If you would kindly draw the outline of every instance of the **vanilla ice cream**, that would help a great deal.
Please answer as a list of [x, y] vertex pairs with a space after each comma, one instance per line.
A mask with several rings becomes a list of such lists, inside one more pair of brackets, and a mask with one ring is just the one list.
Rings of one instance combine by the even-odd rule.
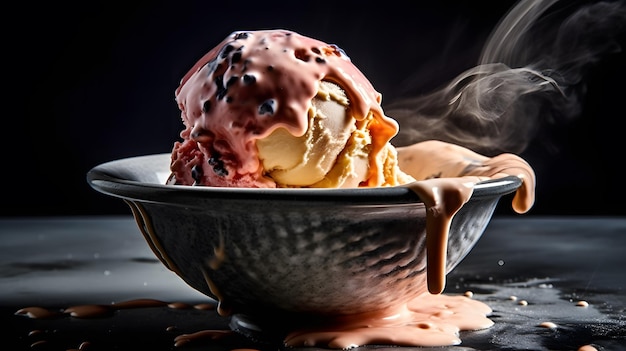
[[282, 128], [278, 128], [268, 136], [256, 142], [262, 164], [267, 176], [271, 177], [277, 184], [289, 186], [336, 187], [356, 187], [364, 179], [368, 169], [368, 154], [365, 150], [371, 141], [367, 132], [364, 128], [357, 129], [357, 122], [349, 112], [349, 102], [343, 90], [336, 84], [326, 81], [321, 81], [317, 95], [312, 99], [312, 105], [308, 111], [308, 123], [309, 127], [304, 135], [297, 137]]

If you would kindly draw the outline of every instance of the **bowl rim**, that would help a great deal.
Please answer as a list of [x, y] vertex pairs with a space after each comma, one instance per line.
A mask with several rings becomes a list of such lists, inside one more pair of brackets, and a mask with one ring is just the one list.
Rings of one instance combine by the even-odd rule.
[[[372, 204], [385, 205], [415, 203], [422, 203], [417, 194], [404, 185], [397, 186], [366, 188], [251, 188], [169, 185], [162, 183], [141, 181], [125, 172], [131, 166], [141, 172], [165, 173], [169, 174], [170, 153], [158, 153], [117, 159], [99, 164], [90, 169], [86, 176], [88, 184], [98, 192], [123, 199], [144, 202], [192, 204], [196, 201], [209, 199], [230, 200], [249, 200], [304, 202], [340, 202], [344, 204]], [[522, 180], [514, 175], [501, 178], [483, 181], [476, 184], [470, 201], [486, 198], [500, 197], [516, 191], [522, 185]]]

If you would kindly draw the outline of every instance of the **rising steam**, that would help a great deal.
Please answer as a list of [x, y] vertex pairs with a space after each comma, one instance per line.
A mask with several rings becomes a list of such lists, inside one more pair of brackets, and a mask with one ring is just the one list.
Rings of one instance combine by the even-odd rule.
[[621, 50], [616, 39], [626, 28], [626, 7], [623, 1], [613, 2], [600, 2], [573, 7], [571, 1], [559, 7], [558, 0], [522, 0], [515, 5], [493, 31], [484, 47], [477, 66], [464, 72], [446, 86], [429, 94], [397, 101], [385, 106], [386, 114], [397, 119], [401, 128], [393, 143], [399, 146], [430, 139], [437, 139], [462, 145], [487, 155], [505, 152], [522, 153], [542, 125], [571, 120], [580, 114], [580, 99], [585, 90], [584, 80], [587, 69], [606, 55]]

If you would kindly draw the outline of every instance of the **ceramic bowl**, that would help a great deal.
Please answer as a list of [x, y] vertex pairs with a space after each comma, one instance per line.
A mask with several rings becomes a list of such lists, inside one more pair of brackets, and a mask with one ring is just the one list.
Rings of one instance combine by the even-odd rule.
[[[157, 257], [191, 287], [219, 301], [223, 313], [235, 312], [250, 316], [269, 313], [324, 314], [358, 313], [386, 307], [398, 301], [411, 298], [426, 291], [425, 205], [415, 193], [406, 187], [342, 189], [257, 189], [200, 187], [165, 185], [169, 172], [170, 154], [156, 154], [112, 161], [95, 167], [86, 174], [89, 184], [99, 192], [122, 199], [129, 205], [141, 231]], [[486, 228], [501, 197], [514, 191], [522, 184], [518, 177], [508, 177], [477, 184], [470, 199], [452, 219], [448, 241], [446, 271], [452, 270], [470, 251]]]

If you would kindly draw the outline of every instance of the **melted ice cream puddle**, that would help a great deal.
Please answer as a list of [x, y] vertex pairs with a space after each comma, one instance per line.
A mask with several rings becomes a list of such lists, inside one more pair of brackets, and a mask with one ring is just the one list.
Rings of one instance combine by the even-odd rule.
[[460, 344], [459, 331], [483, 329], [490, 327], [494, 323], [486, 316], [491, 313], [490, 307], [483, 303], [464, 296], [437, 295], [426, 293], [399, 306], [394, 311], [374, 311], [367, 315], [355, 315], [340, 317], [326, 325], [315, 328], [298, 330], [289, 334], [284, 341], [287, 346], [304, 346], [325, 345], [329, 347], [345, 349], [368, 344], [384, 344], [408, 346], [443, 346]]

